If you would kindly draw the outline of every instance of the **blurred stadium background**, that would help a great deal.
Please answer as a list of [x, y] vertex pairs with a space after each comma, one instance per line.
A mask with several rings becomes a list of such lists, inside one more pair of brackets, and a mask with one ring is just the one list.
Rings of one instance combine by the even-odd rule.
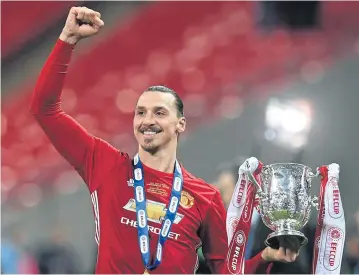
[[[179, 158], [191, 172], [220, 188], [225, 203], [230, 199], [236, 179], [235, 171], [246, 156], [255, 156], [267, 164], [277, 162], [301, 162], [313, 168], [333, 162], [339, 163], [341, 167], [340, 185], [346, 217], [347, 237], [342, 273], [359, 273], [358, 167], [359, 163], [359, 90], [359, 2], [111, 2], [91, 2], [68, 1], [64, 2], [1, 2], [1, 91], [2, 95], [1, 128], [2, 143], [1, 188], [2, 273], [92, 273], [96, 259], [96, 249], [91, 201], [87, 189], [79, 177], [54, 149], [29, 112], [30, 95], [39, 72], [63, 27], [69, 8], [74, 5], [85, 5], [101, 12], [106, 25], [100, 35], [82, 42], [76, 49], [67, 80], [63, 98], [64, 108], [92, 133], [108, 141], [118, 148], [131, 154], [136, 151], [136, 143], [132, 135], [132, 112], [139, 94], [150, 85], [163, 84], [177, 91], [183, 99], [189, 128], [180, 145]], [[272, 272], [309, 273], [311, 248], [309, 243], [309, 249], [296, 264], [297, 268], [284, 271], [280, 266]], [[259, 221], [254, 218], [253, 231], [256, 236], [249, 255], [262, 246], [266, 233]], [[309, 235], [313, 233], [317, 214], [315, 210], [307, 230]], [[319, 181], [313, 182], [313, 193], [319, 193]], [[202, 263], [199, 273], [207, 273], [206, 266]]]

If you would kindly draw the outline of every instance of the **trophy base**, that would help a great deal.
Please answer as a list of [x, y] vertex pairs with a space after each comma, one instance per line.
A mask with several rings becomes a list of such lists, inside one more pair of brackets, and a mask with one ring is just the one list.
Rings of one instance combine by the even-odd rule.
[[270, 247], [275, 248], [278, 246], [278, 241], [277, 237], [282, 236], [291, 236], [298, 237], [300, 242], [300, 248], [308, 243], [308, 239], [306, 238], [304, 234], [299, 231], [293, 230], [282, 230], [284, 231], [274, 232], [270, 234], [269, 234], [265, 242], [266, 245]]

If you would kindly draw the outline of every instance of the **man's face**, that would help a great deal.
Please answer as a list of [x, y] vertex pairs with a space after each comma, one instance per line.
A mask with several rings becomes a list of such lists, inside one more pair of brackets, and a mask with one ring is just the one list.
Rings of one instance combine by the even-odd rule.
[[162, 146], [166, 145], [172, 141], [177, 142], [178, 134], [184, 131], [185, 127], [185, 121], [184, 117], [179, 117], [177, 111], [175, 100], [175, 97], [171, 94], [159, 92], [144, 92], [140, 97], [137, 103], [133, 122], [134, 130], [134, 134], [139, 145], [146, 151], [153, 153], [157, 152]]

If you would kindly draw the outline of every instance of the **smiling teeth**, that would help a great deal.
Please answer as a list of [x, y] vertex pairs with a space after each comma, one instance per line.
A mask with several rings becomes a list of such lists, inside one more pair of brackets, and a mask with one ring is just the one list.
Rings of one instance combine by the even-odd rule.
[[145, 131], [144, 134], [146, 135], [157, 134], [154, 132]]

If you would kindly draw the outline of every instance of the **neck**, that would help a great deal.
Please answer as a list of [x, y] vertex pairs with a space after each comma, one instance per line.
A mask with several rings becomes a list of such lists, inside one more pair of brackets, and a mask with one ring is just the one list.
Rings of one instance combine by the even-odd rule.
[[139, 150], [139, 156], [142, 163], [151, 168], [162, 172], [169, 173], [173, 173], [176, 157], [176, 150], [169, 152], [168, 150], [160, 150], [156, 153], [152, 154], [144, 150], [140, 147]]

